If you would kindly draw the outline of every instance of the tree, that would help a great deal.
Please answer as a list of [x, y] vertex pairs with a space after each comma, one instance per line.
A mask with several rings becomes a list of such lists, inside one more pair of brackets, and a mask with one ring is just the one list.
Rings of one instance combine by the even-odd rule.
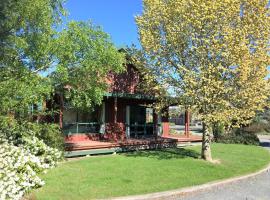
[[[61, 30], [61, 19], [65, 15], [65, 11], [62, 6], [64, 0], [7, 0], [0, 3], [0, 43], [1, 47], [0, 56], [0, 105], [2, 114], [15, 111], [24, 112], [28, 112], [29, 105], [39, 103], [49, 98], [52, 94], [56, 92], [60, 95], [63, 109], [64, 94], [69, 99], [73, 106], [77, 108], [88, 108], [92, 107], [96, 104], [100, 104], [107, 85], [106, 80], [106, 75], [111, 71], [118, 72], [123, 69], [124, 56], [117, 51], [107, 34], [102, 31], [100, 27], [95, 26], [89, 22], [67, 22], [67, 28]], [[69, 90], [63, 89], [69, 86]]]
[[54, 29], [61, 21], [61, 16], [66, 13], [62, 7], [63, 0], [57, 0], [53, 1], [49, 0], [8, 0], [0, 2], [0, 100], [1, 114], [18, 110], [22, 111], [28, 108], [30, 104], [40, 102], [46, 98], [52, 91], [51, 85], [49, 79], [44, 77], [42, 73], [49, 68], [50, 68], [55, 58], [55, 37], [58, 32]]
[[204, 126], [201, 158], [212, 161], [210, 145], [211, 139], [211, 128], [214, 123], [218, 122], [230, 127], [249, 123], [257, 110], [261, 110], [266, 104], [266, 100], [269, 94], [267, 75], [267, 68], [270, 60], [267, 54], [269, 47], [270, 26], [268, 1], [254, 0], [215, 0], [144, 0], [144, 12], [136, 18], [142, 47], [152, 72], [162, 84], [170, 85], [170, 92], [175, 96], [179, 103], [198, 113]]
[[108, 74], [112, 71], [116, 73], [124, 70], [124, 54], [119, 52], [110, 40], [109, 35], [103, 32], [100, 27], [95, 26], [89, 22], [70, 22], [65, 30], [62, 31], [57, 39], [58, 48], [57, 53], [56, 70], [52, 77], [56, 89], [60, 97], [61, 111], [63, 108], [63, 104], [64, 98], [68, 99], [72, 106], [78, 109], [91, 109], [93, 106], [101, 103], [105, 92], [107, 91], [108, 82], [106, 80]]

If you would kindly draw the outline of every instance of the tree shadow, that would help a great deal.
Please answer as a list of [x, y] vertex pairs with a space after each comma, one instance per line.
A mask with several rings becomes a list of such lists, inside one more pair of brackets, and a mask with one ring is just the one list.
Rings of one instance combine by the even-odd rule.
[[125, 153], [125, 156], [130, 157], [144, 157], [160, 159], [174, 159], [193, 158], [197, 159], [201, 156], [200, 155], [197, 151], [188, 149], [180, 148], [175, 148], [171, 149], [165, 149], [151, 150], [135, 151], [127, 153]]

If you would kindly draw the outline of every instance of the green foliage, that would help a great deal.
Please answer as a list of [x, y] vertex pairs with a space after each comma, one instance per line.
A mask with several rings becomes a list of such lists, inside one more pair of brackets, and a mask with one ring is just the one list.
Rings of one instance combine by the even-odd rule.
[[8, 78], [8, 80], [0, 81], [0, 98], [1, 114], [5, 114], [8, 112], [16, 112], [21, 114], [25, 113], [29, 113], [29, 108], [31, 104], [35, 104], [43, 102], [46, 98], [48, 96], [53, 92], [53, 88], [52, 88], [49, 80], [45, 78], [40, 77], [33, 74], [28, 74], [30, 73], [26, 71], [19, 74], [15, 74]]
[[56, 148], [60, 150], [64, 150], [64, 137], [58, 125], [54, 124], [40, 124], [40, 130], [38, 134], [38, 138], [43, 140], [45, 143], [46, 144], [51, 147]]
[[32, 135], [32, 130], [29, 132], [22, 130], [24, 127], [19, 125], [17, 121], [14, 119], [10, 117], [8, 117], [0, 116], [0, 133], [1, 137], [9, 139], [10, 138], [15, 141], [16, 141], [15, 144], [19, 143], [22, 137], [29, 135]]
[[60, 130], [58, 125], [52, 124], [43, 124], [33, 123], [25, 121], [18, 121], [14, 119], [9, 117], [5, 117], [1, 116], [0, 119], [0, 136], [6, 138], [11, 138], [11, 139], [15, 145], [19, 145], [23, 144], [24, 137], [25, 138], [27, 138], [36, 137], [41, 140], [47, 145], [53, 148], [56, 148], [60, 150], [63, 150], [64, 146], [64, 141], [62, 133]]
[[22, 123], [24, 124], [19, 125], [20, 129], [24, 129], [22, 131], [27, 134], [28, 133], [30, 132], [35, 136], [43, 141], [44, 141], [45, 144], [53, 148], [56, 148], [60, 150], [64, 150], [64, 138], [62, 133], [58, 125], [56, 124], [41, 124], [26, 122]]
[[269, 134], [270, 132], [270, 113], [269, 109], [266, 109], [262, 112], [258, 112], [252, 122], [248, 126], [244, 127], [244, 130], [257, 134]]
[[[1, 47], [0, 54], [0, 105], [2, 114], [15, 111], [26, 112], [30, 104], [36, 104], [44, 101], [57, 92], [69, 99], [73, 106], [79, 108], [90, 108], [96, 104], [100, 104], [103, 96], [107, 88], [106, 77], [108, 73], [112, 71], [117, 72], [123, 70], [124, 56], [117, 51], [110, 39], [109, 35], [103, 32], [100, 27], [95, 26], [89, 22], [69, 22], [66, 28], [61, 31], [57, 31], [58, 26], [61, 25], [61, 18], [65, 15], [65, 11], [62, 6], [63, 0], [9, 0], [0, 2], [0, 43]], [[71, 88], [67, 90], [63, 89], [68, 86]], [[55, 71], [54, 75], [50, 74]]]
[[248, 132], [256, 134], [266, 134], [270, 132], [270, 127], [269, 123], [263, 122], [264, 121], [259, 121], [257, 122], [253, 122], [246, 127], [244, 128], [243, 129]]
[[214, 140], [217, 138], [218, 138], [224, 135], [225, 131], [225, 128], [223, 124], [219, 123], [214, 123], [212, 127], [212, 129]]
[[[5, 161], [4, 171], [0, 172], [0, 186], [1, 199], [19, 199], [25, 191], [41, 184], [39, 180], [33, 183], [31, 179], [39, 179], [36, 175], [37, 171], [29, 166], [36, 162], [45, 166], [39, 168], [53, 167], [60, 157], [62, 153], [55, 148], [63, 150], [63, 137], [57, 125], [31, 123], [29, 119], [29, 106], [40, 104], [52, 97], [56, 92], [70, 101], [77, 108], [89, 108], [101, 102], [103, 95], [107, 88], [106, 77], [110, 71], [118, 72], [123, 69], [124, 56], [118, 52], [110, 40], [109, 36], [99, 28], [90, 23], [78, 22], [69, 22], [67, 29], [59, 31], [58, 27], [65, 12], [62, 6], [63, 0], [5, 0], [0, 2], [0, 119], [0, 139], [5, 147], [0, 155], [1, 160], [0, 165]], [[25, 187], [21, 187], [21, 183], [15, 184], [13, 177], [17, 180], [20, 176], [26, 178], [22, 183]], [[2, 176], [7, 180], [9, 185], [4, 185], [1, 181]], [[30, 162], [21, 161], [24, 157], [35, 160]], [[16, 155], [8, 154], [9, 149], [13, 149]], [[16, 161], [21, 170], [12, 165]], [[13, 176], [7, 171], [11, 169]], [[14, 195], [6, 197], [6, 194]], [[12, 117], [2, 117], [8, 115]], [[38, 111], [34, 114], [39, 115]]]
[[61, 15], [65, 13], [62, 7], [62, 0], [57, 0], [53, 1], [49, 0], [6, 0], [0, 2], [0, 87], [0, 100], [1, 112], [4, 113], [16, 110], [25, 110], [30, 104], [37, 103], [46, 98], [52, 92], [51, 85], [48, 80], [40, 76], [40, 72], [41, 72], [49, 68], [53, 61], [56, 44], [54, 38], [56, 33], [55, 28], [60, 21]]
[[184, 108], [178, 107], [169, 107], [169, 115], [170, 117], [174, 117], [178, 118], [184, 111], [185, 113]]
[[106, 79], [108, 74], [112, 71], [117, 73], [123, 70], [124, 59], [124, 55], [117, 50], [111, 41], [109, 35], [102, 31], [100, 27], [94, 25], [90, 22], [76, 22], [72, 21], [67, 26], [67, 28], [62, 31], [57, 39], [57, 43], [59, 47], [57, 51], [58, 62], [56, 70], [52, 77], [53, 77], [54, 84], [58, 92], [65, 96], [73, 106], [80, 109], [85, 108], [90, 108], [96, 104], [100, 104], [107, 89], [107, 84]]
[[141, 44], [149, 63], [149, 69], [159, 82], [168, 87], [178, 103], [197, 113], [201, 121], [205, 124], [203, 142], [202, 157], [211, 161], [210, 138], [210, 129], [214, 123], [219, 122], [231, 127], [250, 123], [257, 111], [268, 105], [269, 93], [269, 82], [266, 78], [268, 74], [267, 67], [270, 61], [269, 53], [269, 41], [270, 33], [268, 29], [270, 22], [268, 0], [225, 0], [143, 0], [143, 11], [141, 15], [136, 17]]
[[220, 135], [219, 136], [215, 138], [215, 141], [219, 143], [233, 144], [237, 144], [254, 145], [259, 145], [260, 143], [259, 139], [256, 134], [247, 131], [242, 129], [236, 129], [231, 132], [226, 134]]
[[258, 112], [253, 120], [250, 125], [239, 127], [241, 128], [235, 128], [227, 132], [225, 132], [225, 127], [221, 124], [214, 124], [213, 129], [214, 141], [224, 143], [236, 143], [252, 145], [259, 145], [259, 140], [257, 136], [259, 134], [268, 134], [269, 131], [270, 133], [269, 116], [269, 110], [267, 109], [263, 112]]

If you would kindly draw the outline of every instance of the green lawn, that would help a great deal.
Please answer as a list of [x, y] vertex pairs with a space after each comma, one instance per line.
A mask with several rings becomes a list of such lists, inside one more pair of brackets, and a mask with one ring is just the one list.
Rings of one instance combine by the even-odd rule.
[[119, 196], [149, 193], [174, 189], [200, 184], [219, 179], [223, 179], [252, 172], [262, 168], [268, 164], [270, 160], [270, 155], [268, 151], [260, 147], [252, 146], [221, 144], [212, 144], [213, 157], [220, 160], [222, 164], [211, 164], [199, 159], [200, 146], [192, 147], [184, 149], [167, 149], [159, 151], [143, 151], [124, 154], [101, 156], [85, 158], [64, 163], [41, 177], [47, 182], [45, 186], [35, 191], [31, 195], [32, 199], [64, 200], [91, 199]]

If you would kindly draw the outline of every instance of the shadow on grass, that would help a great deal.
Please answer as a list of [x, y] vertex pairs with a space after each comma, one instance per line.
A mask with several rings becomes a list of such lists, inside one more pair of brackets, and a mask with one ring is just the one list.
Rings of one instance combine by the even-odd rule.
[[167, 159], [186, 158], [194, 158], [198, 159], [200, 156], [200, 154], [194, 150], [187, 149], [181, 148], [173, 148], [175, 149], [171, 149], [153, 150], [133, 151], [133, 152], [126, 153], [125, 156], [130, 157], [145, 157], [161, 159]]

